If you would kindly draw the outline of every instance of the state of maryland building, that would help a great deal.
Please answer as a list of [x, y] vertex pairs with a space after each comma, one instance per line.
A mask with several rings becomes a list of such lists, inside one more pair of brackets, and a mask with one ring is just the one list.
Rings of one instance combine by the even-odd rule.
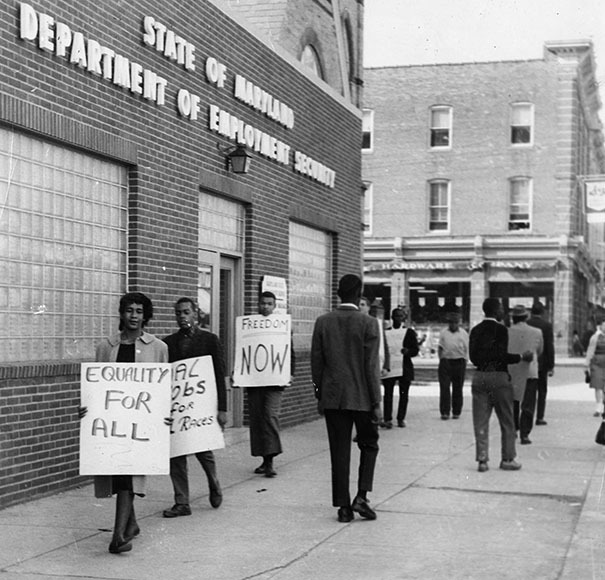
[[[152, 299], [155, 312], [148, 331], [161, 337], [175, 331], [173, 304], [181, 295], [198, 299], [209, 328], [220, 337], [232, 362], [235, 316], [256, 312], [259, 292], [265, 280], [285, 281], [297, 360], [295, 381], [283, 396], [282, 423], [293, 424], [316, 416], [309, 364], [310, 339], [315, 318], [335, 306], [334, 284], [342, 274], [361, 271], [361, 40], [363, 3], [356, 0], [313, 0], [280, 2], [204, 0], [101, 2], [90, 0], [5, 0], [0, 11], [1, 58], [0, 82], [0, 507], [77, 483], [79, 376], [80, 362], [93, 360], [95, 343], [117, 331], [119, 298], [125, 291], [141, 291]], [[245, 423], [245, 395], [235, 388], [229, 392], [229, 426]], [[226, 157], [243, 149], [252, 158], [247, 173], [234, 173]]]

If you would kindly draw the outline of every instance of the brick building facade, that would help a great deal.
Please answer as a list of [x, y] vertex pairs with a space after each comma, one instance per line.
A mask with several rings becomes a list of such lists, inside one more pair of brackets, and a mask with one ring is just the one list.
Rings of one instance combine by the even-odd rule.
[[[284, 397], [282, 420], [287, 426], [316, 416], [309, 367], [310, 336], [315, 318], [335, 305], [334, 283], [343, 273], [361, 271], [361, 162], [359, 148], [361, 113], [341, 91], [309, 73], [299, 62], [218, 0], [163, 2], [156, 0], [100, 4], [94, 1], [40, 0], [29, 2], [7, 1], [0, 11], [0, 31], [4, 48], [0, 71], [0, 303], [0, 507], [78, 482], [78, 440], [79, 364], [93, 358], [95, 343], [117, 330], [119, 297], [125, 290], [145, 292], [153, 301], [156, 312], [148, 330], [160, 337], [174, 331], [172, 304], [181, 295], [197, 297], [210, 329], [219, 334], [232, 361], [235, 315], [254, 313], [262, 280], [269, 275], [286, 281], [298, 363], [295, 381]], [[243, 143], [252, 159], [248, 174], [233, 174], [226, 165], [226, 155]], [[243, 397], [240, 389], [229, 392], [230, 426], [243, 424]]]
[[582, 333], [592, 304], [599, 303], [604, 239], [602, 225], [587, 225], [583, 194], [583, 179], [605, 173], [605, 161], [593, 51], [590, 42], [545, 44], [544, 59], [537, 60], [365, 69], [363, 178], [366, 186], [364, 261], [367, 291], [382, 300], [387, 310], [400, 303], [410, 308], [413, 323], [427, 334], [445, 325], [444, 312], [457, 307], [470, 327], [482, 319], [481, 304], [488, 295], [502, 298], [507, 309], [520, 302], [529, 307], [536, 299], [545, 303], [554, 324], [557, 352], [568, 354], [574, 328]]

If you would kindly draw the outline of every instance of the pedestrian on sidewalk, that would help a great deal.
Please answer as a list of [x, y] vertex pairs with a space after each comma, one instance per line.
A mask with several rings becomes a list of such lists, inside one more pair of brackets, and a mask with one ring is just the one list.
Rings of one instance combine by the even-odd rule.
[[[120, 318], [119, 333], [103, 340], [96, 348], [96, 361], [125, 363], [140, 362], [168, 362], [168, 350], [166, 344], [154, 336], [143, 330], [153, 316], [153, 306], [151, 300], [144, 294], [137, 292], [122, 295], [119, 305], [119, 314]], [[131, 540], [140, 533], [134, 510], [134, 495], [145, 497], [145, 475], [96, 475], [94, 479], [95, 497], [100, 498], [116, 495], [116, 504], [115, 519], [112, 540], [109, 546], [109, 552], [115, 554], [126, 552], [132, 549]], [[87, 414], [87, 407], [79, 407], [80, 419]], [[170, 419], [166, 418], [165, 422], [169, 425]]]
[[586, 369], [589, 373], [590, 377], [590, 388], [594, 389], [596, 405], [594, 416], [597, 417], [602, 415], [604, 411], [603, 404], [603, 391], [605, 387], [605, 320], [599, 320], [596, 332], [591, 336], [586, 353]]
[[463, 406], [463, 389], [466, 367], [469, 351], [469, 336], [465, 329], [460, 327], [460, 316], [457, 311], [447, 312], [446, 318], [449, 326], [440, 332], [438, 347], [438, 355], [439, 359], [438, 376], [440, 391], [439, 406], [442, 421], [449, 419], [451, 411], [453, 419], [459, 419]]
[[528, 313], [526, 308], [522, 305], [516, 305], [511, 312], [512, 325], [509, 329], [509, 353], [520, 354], [530, 350], [533, 354], [533, 359], [529, 362], [522, 361], [508, 366], [514, 393], [514, 417], [516, 431], [520, 431], [520, 443], [523, 445], [532, 444], [529, 435], [532, 429], [538, 383], [538, 357], [542, 354], [543, 348], [542, 332], [537, 328], [531, 326], [527, 323]]
[[[338, 521], [345, 523], [352, 521], [356, 512], [366, 519], [376, 519], [376, 514], [369, 504], [367, 493], [372, 491], [376, 460], [378, 453], [378, 424], [380, 419], [379, 329], [374, 319], [359, 312], [362, 281], [357, 275], [347, 274], [340, 279], [337, 290], [342, 304], [335, 310], [316, 319], [312, 338], [311, 359], [312, 376], [319, 412], [325, 416], [330, 449], [332, 482], [332, 505], [338, 508]], [[349, 483], [351, 452], [351, 439], [353, 424], [357, 432], [357, 445], [360, 451], [357, 494], [351, 503]]]
[[[276, 456], [282, 453], [279, 418], [283, 393], [286, 385], [247, 387], [251, 454], [254, 457], [262, 457], [263, 461], [253, 472], [271, 478], [277, 475], [273, 461]], [[271, 316], [276, 306], [276, 295], [269, 291], [265, 291], [260, 294], [258, 309], [261, 316]], [[290, 350], [291, 374], [293, 377], [295, 370], [295, 356], [291, 345]]]
[[382, 427], [392, 430], [393, 395], [395, 384], [399, 385], [399, 400], [396, 418], [398, 427], [406, 427], [406, 417], [411, 383], [414, 379], [414, 367], [412, 358], [417, 356], [419, 352], [418, 338], [415, 330], [405, 325], [407, 315], [402, 308], [394, 308], [391, 314], [392, 326], [385, 331], [389, 354], [391, 369], [383, 378], [384, 395], [383, 400], [383, 412], [384, 416]]
[[553, 376], [555, 364], [554, 334], [552, 324], [545, 317], [546, 313], [544, 305], [537, 300], [532, 306], [531, 311], [531, 316], [528, 321], [529, 325], [541, 330], [543, 339], [543, 351], [538, 360], [537, 406], [536, 411], [536, 425], [546, 425], [545, 412], [548, 383], [548, 378]]
[[486, 298], [482, 306], [485, 317], [483, 321], [471, 329], [469, 344], [469, 352], [471, 361], [476, 367], [472, 382], [472, 404], [473, 422], [476, 445], [476, 458], [479, 473], [488, 471], [489, 451], [489, 423], [493, 409], [495, 409], [501, 432], [501, 457], [500, 468], [504, 470], [517, 470], [521, 468], [521, 464], [515, 461], [516, 454], [515, 443], [515, 427], [513, 411], [513, 388], [509, 377], [507, 365], [523, 360], [530, 361], [533, 356], [531, 352], [527, 352], [522, 355], [508, 353], [508, 329], [502, 324], [503, 308], [498, 298]]
[[[207, 330], [199, 327], [198, 322], [200, 318], [197, 304], [189, 297], [182, 297], [175, 302], [174, 310], [178, 331], [163, 339], [168, 346], [169, 362], [204, 356], [211, 356], [217, 393], [218, 407], [216, 416], [220, 427], [224, 429], [227, 419], [227, 402], [225, 380], [225, 362], [223, 348], [218, 336]], [[188, 467], [187, 455], [170, 458], [170, 475], [174, 492], [174, 506], [163, 511], [163, 517], [170, 518], [191, 515], [189, 496]], [[205, 473], [209, 488], [209, 502], [214, 509], [220, 507], [223, 497], [217, 474], [215, 457], [212, 450], [194, 453]]]

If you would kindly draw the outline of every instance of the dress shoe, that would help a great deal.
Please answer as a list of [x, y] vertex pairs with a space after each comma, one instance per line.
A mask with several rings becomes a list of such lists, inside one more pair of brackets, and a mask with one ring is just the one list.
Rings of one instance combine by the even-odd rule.
[[502, 460], [500, 463], [500, 469], [504, 470], [515, 471], [521, 469], [522, 465], [514, 460], [506, 461]]
[[371, 520], [375, 520], [377, 516], [375, 512], [369, 505], [369, 501], [366, 499], [360, 497], [356, 497], [353, 502], [352, 506], [352, 510], [360, 514], [363, 518]]
[[173, 518], [181, 516], [188, 516], [192, 513], [189, 505], [185, 504], [176, 504], [171, 508], [167, 509], [163, 511], [163, 516], [166, 518]]
[[254, 470], [254, 473], [257, 474], [265, 474], [266, 468], [266, 466], [264, 462], [263, 464], [262, 464]]
[[441, 420], [449, 420], [449, 415], [447, 415], [443, 414], [442, 416], [441, 414]]
[[269, 466], [267, 466], [264, 473], [265, 475], [265, 477], [272, 478], [276, 476], [278, 474], [277, 473], [273, 467]]
[[547, 425], [547, 422], [543, 419], [537, 419], [535, 424], [540, 426]]
[[132, 544], [128, 541], [123, 540], [119, 541], [113, 540], [110, 544], [108, 548], [110, 553], [115, 554], [131, 551], [132, 549]]
[[343, 506], [338, 509], [338, 521], [342, 523], [348, 523], [354, 519], [354, 515], [351, 507], [347, 506]]
[[398, 427], [401, 428], [405, 428], [406, 426], [406, 422], [403, 420], [399, 420], [398, 423]]
[[533, 444], [532, 443], [532, 442], [529, 438], [529, 437], [521, 435], [520, 444], [523, 445]]
[[481, 472], [485, 472], [489, 470], [488, 463], [485, 461], [480, 461], [478, 464], [478, 471]]
[[456, 420], [460, 418], [460, 415], [452, 415], [452, 419]]
[[594, 417], [600, 417], [602, 415], [599, 411], [595, 411], [593, 414]]
[[393, 424], [392, 421], [386, 421], [381, 424], [381, 426], [382, 428], [387, 429], [391, 429], [393, 428]]
[[211, 487], [209, 494], [209, 500], [210, 504], [214, 509], [219, 508], [222, 503], [223, 498], [221, 489], [219, 485]]

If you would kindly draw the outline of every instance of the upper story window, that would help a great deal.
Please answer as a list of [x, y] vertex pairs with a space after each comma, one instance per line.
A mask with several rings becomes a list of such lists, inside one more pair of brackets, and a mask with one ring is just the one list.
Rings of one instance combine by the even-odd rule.
[[303, 48], [301, 55], [301, 62], [305, 67], [316, 75], [320, 78], [324, 78], [323, 77], [319, 56], [315, 48], [312, 45], [308, 44]]
[[534, 116], [533, 105], [530, 103], [515, 103], [511, 105], [511, 145], [533, 145], [533, 128]]
[[368, 236], [372, 234], [373, 203], [373, 184], [370, 182], [364, 182], [363, 209], [363, 231], [364, 235]]
[[446, 180], [437, 180], [429, 182], [429, 231], [445, 231], [449, 230], [450, 198], [450, 182]]
[[523, 230], [527, 230], [531, 228], [531, 211], [532, 189], [532, 179], [525, 177], [517, 177], [510, 179], [509, 184], [510, 191], [509, 195], [510, 199], [510, 204], [508, 228], [510, 231]]
[[447, 148], [451, 147], [452, 137], [452, 108], [448, 106], [433, 106], [430, 111], [430, 146], [434, 148]]
[[362, 114], [362, 152], [373, 152], [373, 131], [374, 111], [369, 109], [363, 109]]

